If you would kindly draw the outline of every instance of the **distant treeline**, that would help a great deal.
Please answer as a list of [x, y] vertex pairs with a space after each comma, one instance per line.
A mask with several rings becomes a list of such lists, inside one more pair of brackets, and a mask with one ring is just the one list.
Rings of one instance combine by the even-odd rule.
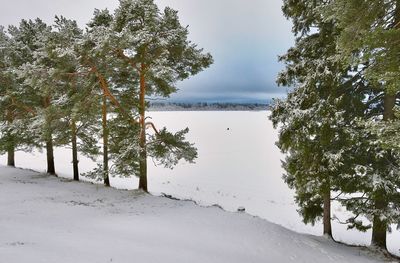
[[270, 104], [266, 103], [265, 104], [259, 103], [222, 103], [216, 102], [218, 103], [197, 102], [193, 103], [181, 102], [151, 102], [149, 108], [150, 111], [215, 111], [213, 110], [224, 111], [257, 111], [267, 110], [270, 108]]

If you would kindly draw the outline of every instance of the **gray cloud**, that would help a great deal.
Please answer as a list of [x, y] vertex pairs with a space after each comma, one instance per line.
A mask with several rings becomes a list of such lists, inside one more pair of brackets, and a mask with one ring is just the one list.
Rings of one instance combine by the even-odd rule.
[[[276, 74], [283, 68], [277, 61], [277, 56], [284, 53], [293, 41], [290, 22], [286, 21], [281, 12], [281, 0], [155, 0], [161, 8], [168, 6], [178, 10], [183, 25], [189, 25], [190, 39], [214, 56], [215, 64], [197, 76], [178, 84], [180, 92], [172, 97], [173, 99], [186, 100], [209, 100], [254, 101], [265, 100], [271, 97], [280, 97], [285, 93], [285, 89], [277, 87], [275, 83]], [[39, 17], [50, 24], [54, 19], [54, 15], [62, 15], [75, 20], [83, 27], [92, 15], [94, 8], [114, 10], [118, 4], [118, 0], [34, 0], [14, 0], [2, 6], [0, 13], [0, 24], [4, 25], [13, 24], [18, 24], [22, 17], [26, 19]]]

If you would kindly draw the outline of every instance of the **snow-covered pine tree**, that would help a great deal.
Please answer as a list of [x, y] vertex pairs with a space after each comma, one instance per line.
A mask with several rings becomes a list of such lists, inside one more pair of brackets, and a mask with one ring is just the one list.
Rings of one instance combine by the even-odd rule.
[[24, 63], [25, 55], [29, 58], [30, 50], [25, 48], [15, 39], [17, 32], [15, 27], [10, 27], [8, 35], [1, 26], [0, 31], [0, 64], [1, 69], [0, 78], [0, 121], [1, 125], [0, 134], [0, 152], [6, 152], [8, 156], [7, 164], [11, 166], [15, 166], [15, 150], [21, 150], [30, 151], [33, 146], [37, 146], [36, 141], [35, 134], [30, 132], [29, 128], [30, 118], [36, 115], [34, 110], [31, 106], [34, 97], [25, 86], [22, 81], [17, 79], [17, 69]]
[[[107, 9], [101, 10], [95, 9], [93, 18], [87, 25], [87, 29], [80, 47], [80, 57], [81, 65], [85, 68], [86, 74], [97, 88], [97, 94], [100, 94], [102, 98], [102, 128], [103, 150], [103, 163], [93, 171], [86, 175], [97, 179], [101, 173], [105, 185], [109, 186], [109, 177], [111, 174], [128, 177], [136, 173], [137, 170], [132, 168], [137, 166], [138, 158], [135, 151], [130, 148], [133, 145], [138, 145], [138, 141], [134, 142], [131, 140], [137, 138], [131, 134], [137, 134], [136, 129], [138, 125], [137, 119], [138, 115], [136, 107], [138, 103], [138, 98], [132, 95], [132, 91], [131, 86], [139, 83], [137, 72], [131, 70], [131, 67], [127, 61], [116, 58], [116, 50], [120, 49], [116, 43], [116, 33], [112, 27], [113, 21], [113, 17]], [[112, 160], [114, 164], [111, 170], [109, 168], [109, 160]]]
[[[19, 105], [24, 108], [27, 113], [21, 118], [19, 122], [24, 124], [18, 130], [18, 134], [27, 138], [35, 138], [35, 140], [30, 140], [28, 144], [38, 146], [40, 142], [37, 137], [42, 136], [46, 144], [47, 156], [47, 171], [51, 174], [55, 174], [53, 147], [53, 141], [49, 132], [38, 133], [36, 124], [43, 123], [42, 127], [49, 126], [51, 117], [53, 111], [49, 105], [49, 100], [43, 96], [42, 92], [35, 90], [34, 86], [41, 86], [37, 83], [44, 78], [28, 78], [28, 75], [34, 71], [31, 70], [35, 67], [34, 63], [37, 57], [36, 54], [39, 50], [44, 48], [46, 36], [50, 33], [51, 29], [39, 19], [34, 20], [22, 20], [18, 27], [14, 26], [9, 26], [10, 42], [10, 58], [11, 64], [10, 71], [13, 75], [13, 77], [17, 84], [14, 88], [14, 93]], [[45, 73], [38, 68], [37, 71]], [[41, 113], [46, 112], [46, 117]], [[41, 107], [42, 111], [38, 111]], [[43, 117], [41, 120], [39, 116]]]
[[[133, 106], [139, 114], [137, 122], [137, 133], [135, 137], [139, 138], [139, 145], [136, 145], [136, 139], [132, 140], [130, 144], [126, 146], [125, 151], [135, 151], [140, 161], [131, 168], [139, 178], [139, 188], [147, 192], [147, 157], [151, 156], [167, 167], [171, 167], [181, 159], [192, 161], [197, 156], [196, 149], [188, 142], [184, 141], [184, 135], [189, 131], [186, 129], [175, 134], [168, 133], [165, 128], [158, 131], [152, 123], [146, 121], [146, 96], [159, 96], [168, 97], [171, 93], [176, 92], [175, 83], [197, 73], [212, 64], [212, 58], [210, 54], [204, 54], [202, 50], [188, 40], [188, 31], [186, 27], [181, 26], [178, 18], [177, 11], [167, 8], [161, 13], [153, 0], [120, 0], [120, 4], [115, 13], [114, 29], [117, 33], [116, 46], [115, 50], [121, 59], [125, 61], [131, 66], [131, 70], [139, 76], [139, 88], [134, 81], [131, 86], [130, 95], [136, 97], [139, 103]], [[149, 136], [145, 130], [149, 127], [153, 129], [154, 134]]]
[[0, 153], [6, 152], [8, 156], [7, 161], [7, 166], [15, 166], [15, 159], [16, 137], [15, 139], [16, 134], [13, 131], [13, 123], [16, 117], [17, 105], [13, 101], [13, 87], [15, 83], [9, 71], [11, 66], [10, 62], [9, 53], [9, 49], [11, 48], [9, 44], [10, 40], [5, 31], [3, 27], [0, 26], [0, 113], [1, 111], [0, 120]]
[[48, 55], [47, 45], [51, 34], [51, 27], [47, 25], [40, 19], [33, 20], [23, 20], [18, 27], [10, 27], [10, 32], [13, 37], [13, 41], [17, 48], [14, 55], [20, 62], [17, 72], [19, 80], [23, 81], [23, 89], [29, 95], [30, 101], [29, 105], [36, 113], [31, 122], [29, 132], [36, 134], [40, 137], [40, 142], [44, 142], [46, 148], [47, 160], [47, 173], [56, 175], [54, 160], [54, 143], [53, 136], [55, 131], [60, 125], [59, 118], [61, 113], [57, 105], [58, 95], [54, 84], [53, 71], [53, 64]]
[[88, 157], [93, 158], [99, 154], [99, 147], [97, 146], [99, 129], [99, 98], [94, 91], [97, 90], [88, 78], [80, 64], [80, 46], [82, 42], [83, 33], [75, 21], [60, 17], [56, 17], [51, 37], [49, 38], [47, 51], [53, 64], [52, 75], [57, 91], [60, 95], [58, 102], [58, 106], [61, 110], [62, 114], [60, 117], [63, 127], [58, 130], [56, 139], [58, 145], [72, 144], [72, 153], [73, 175], [74, 180], [79, 180], [79, 168], [78, 151]]
[[[104, 47], [104, 42], [108, 43], [108, 38], [104, 39], [100, 36], [110, 36], [111, 25], [113, 18], [107, 9], [101, 10], [96, 9], [92, 19], [88, 24], [88, 29], [85, 35], [84, 43], [83, 47], [84, 47], [82, 55], [84, 65], [91, 64], [95, 64], [97, 70], [101, 69], [105, 70], [104, 64], [108, 62], [107, 58], [109, 51], [106, 44]], [[110, 186], [109, 171], [109, 138], [108, 115], [109, 111], [108, 108], [107, 97], [103, 89], [101, 103], [102, 128], [103, 156], [103, 161], [102, 166], [100, 166], [102, 174], [103, 182], [105, 186]]]
[[[314, 223], [319, 219], [323, 219], [324, 229], [323, 233], [332, 237], [331, 220], [331, 192], [341, 190], [342, 183], [347, 183], [341, 178], [349, 168], [349, 152], [346, 148], [351, 142], [351, 128], [356, 116], [362, 116], [365, 107], [362, 103], [363, 94], [354, 94], [352, 87], [357, 78], [348, 75], [348, 67], [335, 58], [336, 50], [335, 40], [338, 34], [338, 30], [333, 21], [324, 21], [318, 10], [326, 2], [320, 1], [288, 1], [284, 2], [283, 10], [285, 15], [293, 20], [294, 25], [293, 30], [298, 37], [295, 46], [279, 59], [286, 63], [286, 69], [278, 76], [278, 84], [285, 86], [293, 87], [286, 100], [279, 100], [275, 103], [271, 117], [275, 127], [280, 127], [278, 147], [288, 155], [282, 165], [286, 169], [285, 182], [296, 191], [296, 201], [300, 207], [299, 212], [302, 216], [305, 223]], [[309, 32], [312, 26], [314, 31]]]
[[3, 27], [0, 26], [0, 113], [1, 111], [0, 120], [0, 153], [6, 152], [8, 156], [7, 165], [10, 166], [15, 166], [15, 154], [14, 156], [15, 148], [15, 141], [12, 130], [11, 128], [15, 118], [15, 105], [13, 107], [11, 98], [7, 98], [9, 93], [12, 92], [12, 87], [14, 84], [8, 70], [10, 68], [10, 64], [8, 50], [10, 48], [9, 43], [9, 38], [6, 34]]
[[[366, 1], [350, 0], [332, 0], [325, 9], [327, 19], [334, 18], [342, 29], [340, 37], [337, 41], [341, 57], [359, 68], [360, 72], [375, 86], [381, 88], [382, 92], [378, 96], [370, 97], [371, 105], [379, 117], [373, 115], [369, 122], [365, 123], [369, 131], [375, 135], [371, 139], [375, 150], [373, 161], [373, 178], [368, 180], [371, 184], [366, 199], [375, 199], [375, 202], [368, 202], [368, 209], [364, 209], [364, 214], [373, 217], [373, 227], [372, 244], [382, 248], [386, 250], [386, 232], [391, 222], [400, 220], [390, 216], [390, 211], [399, 207], [399, 187], [397, 178], [399, 171], [398, 154], [400, 138], [398, 130], [400, 119], [396, 112], [399, 106], [400, 76], [400, 62], [399, 58], [400, 48], [399, 42], [400, 38], [400, 0], [383, 1], [377, 0]], [[382, 104], [382, 110], [376, 110]], [[382, 147], [388, 149], [383, 152]], [[383, 166], [387, 168], [382, 170]]]
[[110, 186], [109, 175], [110, 177], [109, 161], [115, 157], [114, 162], [113, 171], [120, 176], [129, 176], [133, 174], [125, 171], [130, 171], [128, 163], [137, 161], [138, 158], [123, 159], [121, 152], [124, 148], [120, 143], [125, 137], [124, 131], [127, 125], [133, 131], [136, 124], [136, 112], [132, 105], [136, 105], [135, 97], [130, 92], [129, 88], [133, 81], [137, 81], [138, 77], [136, 73], [131, 71], [128, 63], [115, 57], [115, 32], [112, 27], [113, 17], [107, 9], [101, 10], [96, 9], [93, 18], [89, 23], [80, 48], [80, 57], [81, 65], [85, 68], [93, 84], [97, 89], [94, 93], [101, 96], [102, 131], [103, 151], [103, 163], [88, 175], [95, 177], [101, 174], [105, 185]]

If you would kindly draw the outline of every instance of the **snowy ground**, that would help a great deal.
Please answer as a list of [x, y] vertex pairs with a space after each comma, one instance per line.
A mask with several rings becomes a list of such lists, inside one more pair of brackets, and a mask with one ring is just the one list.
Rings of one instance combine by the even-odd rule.
[[93, 262], [190, 262], [195, 263], [234, 262], [354, 262], [382, 262], [365, 249], [352, 248], [337, 244], [324, 238], [296, 233], [262, 219], [253, 217], [247, 214], [226, 212], [216, 207], [200, 207], [191, 202], [179, 201], [153, 196], [137, 191], [116, 190], [97, 185], [69, 181], [30, 171], [0, 167], [0, 261], [9, 263], [32, 262], [82, 263]]
[[[235, 211], [240, 206], [244, 206], [249, 214], [258, 216], [298, 232], [320, 235], [323, 227], [319, 224], [313, 227], [304, 225], [297, 213], [292, 192], [285, 184], [281, 178], [283, 171], [281, 167], [281, 160], [283, 156], [275, 145], [277, 134], [268, 118], [268, 112], [149, 112], [158, 127], [165, 126], [172, 130], [179, 130], [188, 126], [191, 130], [187, 138], [196, 144], [199, 151], [199, 158], [195, 164], [181, 164], [173, 170], [156, 167], [149, 160], [149, 190], [154, 194], [166, 193], [182, 199], [192, 199], [203, 205], [210, 205], [217, 204], [229, 211]], [[361, 233], [355, 230], [348, 231], [345, 226], [333, 222], [333, 230], [335, 239], [351, 244], [369, 245], [371, 232]], [[16, 156], [17, 166], [42, 171], [46, 168], [45, 154], [37, 152], [33, 154], [18, 152]], [[57, 149], [55, 154], [57, 171], [59, 175], [70, 178], [72, 173], [71, 160], [71, 151], [67, 149]], [[388, 235], [388, 247], [391, 252], [400, 255], [400, 231], [396, 231], [394, 226], [394, 232]], [[135, 178], [130, 179], [112, 178], [111, 182], [114, 187], [125, 189], [137, 189], [137, 182]], [[88, 159], [80, 156], [80, 166], [81, 172], [86, 172], [95, 167], [94, 163]], [[333, 214], [340, 218], [344, 213], [343, 208], [334, 205]], [[0, 164], [4, 164], [6, 160], [5, 156], [0, 157]]]

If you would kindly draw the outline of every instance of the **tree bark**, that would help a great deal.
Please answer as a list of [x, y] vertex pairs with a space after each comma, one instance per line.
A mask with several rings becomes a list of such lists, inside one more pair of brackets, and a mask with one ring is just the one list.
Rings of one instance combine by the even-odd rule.
[[[376, 246], [382, 249], [387, 250], [386, 242], [387, 232], [387, 228], [388, 228], [386, 220], [382, 220], [380, 215], [374, 215], [373, 220], [372, 236], [371, 241], [371, 245]], [[388, 121], [393, 120], [395, 116], [394, 113], [394, 108], [396, 100], [396, 95], [393, 95], [387, 91], [384, 96], [384, 106], [383, 121]], [[388, 205], [384, 198], [385, 193], [381, 191], [377, 192], [379, 193], [375, 193], [374, 203], [377, 210], [384, 210]]]
[[[382, 249], [387, 250], [386, 242], [387, 230], [387, 223], [386, 221], [381, 219], [380, 215], [375, 215], [373, 219], [373, 225], [372, 234], [371, 245], [378, 247]], [[384, 193], [377, 193], [377, 194], [374, 201], [375, 201], [375, 207], [377, 210], [381, 210], [386, 208], [387, 207], [387, 203], [384, 199]], [[382, 190], [379, 192], [383, 192]]]
[[106, 186], [110, 186], [109, 174], [108, 159], [108, 136], [107, 115], [107, 103], [106, 96], [104, 93], [102, 100], [102, 119], [103, 139], [103, 175], [104, 185]]
[[[388, 226], [386, 221], [381, 219], [380, 215], [375, 215], [373, 219], [373, 224], [371, 244], [380, 248], [387, 250], [386, 242], [387, 234], [387, 230]], [[396, 102], [396, 93], [391, 93], [385, 90], [384, 101], [384, 106], [383, 121], [390, 121], [395, 119], [394, 109]], [[379, 210], [387, 208], [388, 204], [384, 197], [384, 192], [380, 193], [377, 193], [374, 201], [375, 203], [375, 208]], [[399, 29], [400, 27], [400, 0], [396, 0], [396, 6], [394, 14], [394, 23], [393, 27]]]
[[48, 173], [52, 175], [56, 175], [55, 170], [54, 158], [54, 154], [52, 137], [51, 134], [46, 142], [47, 163], [47, 173]]
[[[11, 142], [11, 146], [10, 144], [7, 150], [7, 165], [10, 166], [15, 167], [15, 147], [14, 136], [11, 134], [9, 133], [6, 135]], [[12, 125], [14, 118], [12, 111], [8, 109], [6, 112], [6, 117], [8, 125]]]
[[72, 154], [73, 172], [73, 178], [75, 181], [79, 181], [79, 163], [78, 158], [77, 139], [77, 132], [76, 123], [74, 119], [71, 122], [71, 130], [72, 148]]
[[385, 121], [389, 121], [394, 119], [395, 118], [394, 109], [396, 101], [396, 94], [393, 94], [393, 95], [387, 92], [386, 92], [384, 96], [384, 107], [383, 120]]
[[324, 194], [324, 200], [323, 223], [323, 234], [333, 239], [332, 233], [331, 218], [331, 196], [330, 191]]
[[[46, 145], [47, 165], [47, 173], [52, 175], [56, 175], [55, 171], [54, 156], [53, 141], [52, 134], [50, 131], [49, 134], [46, 139]], [[43, 105], [46, 110], [51, 104], [51, 100], [50, 96], [47, 96], [43, 98]], [[52, 126], [50, 124], [51, 120], [47, 114], [46, 112], [46, 126], [48, 127]]]
[[16, 147], [12, 146], [8, 148], [7, 155], [7, 165], [13, 167], [15, 167], [15, 148]]
[[146, 192], [148, 191], [147, 180], [147, 159], [146, 138], [145, 115], [145, 94], [146, 90], [145, 81], [145, 66], [142, 62], [140, 74], [140, 96], [139, 100], [140, 106], [139, 104], [140, 124], [140, 132], [139, 137], [140, 141], [139, 143], [140, 147], [139, 168], [140, 172], [139, 183], [139, 189], [140, 189]]

